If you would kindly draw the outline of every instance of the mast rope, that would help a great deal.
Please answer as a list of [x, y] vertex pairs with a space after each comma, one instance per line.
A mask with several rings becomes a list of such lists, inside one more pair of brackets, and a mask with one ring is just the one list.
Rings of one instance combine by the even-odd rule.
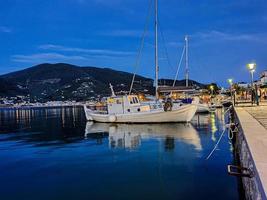
[[161, 25], [160, 20], [158, 20], [159, 30], [160, 30], [160, 34], [164, 49], [167, 61], [168, 64], [170, 68], [174, 71], [175, 71], [175, 70], [172, 64], [171, 63], [170, 58], [166, 44], [166, 42], [162, 26]]
[[[174, 71], [175, 71], [173, 65], [171, 63], [167, 47], [166, 46], [166, 42], [165, 37], [163, 32], [162, 27], [160, 23], [160, 21], [157, 23], [159, 24], [159, 28], [161, 36], [162, 41], [164, 48], [164, 52], [165, 50], [166, 57], [168, 64], [172, 69]], [[178, 78], [178, 74], [181, 66], [185, 51], [185, 47], [186, 49], [185, 45], [184, 45], [181, 57], [180, 58], [177, 70], [176, 71], [174, 80], [173, 84], [173, 88], [175, 86], [177, 78]]]
[[173, 84], [173, 88], [175, 86], [177, 78], [178, 78], [178, 74], [181, 66], [185, 51], [185, 45], [184, 45], [181, 57], [180, 58], [177, 70], [175, 76]]
[[[169, 66], [170, 66], [173, 71], [175, 71], [173, 65], [171, 63], [168, 51], [166, 46], [166, 42], [160, 21], [158, 23], [159, 25], [159, 29], [161, 34], [161, 38], [163, 43], [164, 49], [166, 56], [167, 61]], [[176, 83], [178, 76], [179, 70], [180, 70], [183, 58], [184, 57], [185, 49], [186, 48], [185, 45], [184, 45], [181, 57], [180, 58], [177, 70], [176, 69], [175, 77], [173, 83], [172, 87], [173, 86], [174, 87]]]
[[140, 65], [141, 58], [143, 49], [144, 47], [144, 43], [145, 37], [148, 31], [149, 22], [151, 14], [152, 8], [152, 0], [150, 0], [149, 6], [148, 13], [146, 17], [146, 22], [144, 27], [144, 31], [142, 35], [139, 49], [137, 55], [135, 63], [135, 68], [131, 83], [130, 87], [129, 94], [130, 95], [132, 91], [134, 82], [137, 72], [138, 68]]

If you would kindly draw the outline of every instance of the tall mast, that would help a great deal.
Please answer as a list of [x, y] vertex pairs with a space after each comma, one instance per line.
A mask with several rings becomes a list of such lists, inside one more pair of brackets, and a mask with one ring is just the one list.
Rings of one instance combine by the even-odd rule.
[[155, 0], [155, 89], [156, 99], [160, 98], [159, 97], [158, 92], [158, 74], [159, 70], [158, 61], [158, 0]]
[[186, 82], [186, 87], [190, 86], [189, 85], [188, 83], [189, 79], [189, 68], [188, 53], [188, 35], [185, 36], [185, 40], [186, 54], [186, 59], [185, 60], [186, 64], [185, 62], [186, 66], [186, 72], [185, 76]]

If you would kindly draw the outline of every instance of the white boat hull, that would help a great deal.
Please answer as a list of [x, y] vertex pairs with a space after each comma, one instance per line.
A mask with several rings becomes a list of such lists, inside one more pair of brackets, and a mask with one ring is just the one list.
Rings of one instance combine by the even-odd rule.
[[195, 112], [200, 113], [204, 113], [215, 112], [216, 110], [216, 106], [210, 106], [207, 104], [197, 104], [197, 111]]
[[209, 108], [208, 104], [198, 104], [197, 107], [197, 111], [195, 112], [200, 113], [206, 113], [210, 112], [210, 108]]
[[92, 121], [110, 123], [108, 122], [117, 123], [157, 123], [178, 122], [187, 122], [191, 121], [191, 120], [195, 114], [197, 109], [197, 106], [193, 104], [187, 104], [189, 105], [184, 105], [171, 111], [156, 110], [154, 111], [136, 113], [122, 114], [98, 114], [89, 109], [84, 106], [86, 117], [88, 121]]

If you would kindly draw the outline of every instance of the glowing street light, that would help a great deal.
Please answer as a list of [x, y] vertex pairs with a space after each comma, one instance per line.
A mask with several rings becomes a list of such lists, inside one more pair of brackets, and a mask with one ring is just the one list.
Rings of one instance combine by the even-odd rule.
[[226, 81], [230, 84], [230, 88], [231, 100], [233, 100], [232, 93], [232, 92], [233, 78], [232, 80], [231, 78]]
[[213, 95], [214, 87], [214, 85], [210, 85], [211, 95]]
[[[253, 95], [253, 82], [254, 82], [253, 78], [253, 74], [255, 71], [256, 67], [256, 63], [254, 62], [247, 64], [247, 67], [251, 75], [251, 102], [253, 106], [253, 100], [254, 102]], [[255, 96], [257, 96], [256, 93], [257, 95], [257, 91], [255, 91]], [[258, 100], [257, 103], [258, 105]], [[257, 97], [256, 98], [257, 100]]]
[[253, 77], [253, 73], [255, 72], [256, 68], [256, 63], [252, 62], [254, 63], [251, 63], [247, 64], [247, 67], [251, 75], [251, 88], [253, 88], [253, 80], [254, 82]]
[[230, 85], [231, 87], [233, 83], [233, 79], [229, 79], [227, 80]]

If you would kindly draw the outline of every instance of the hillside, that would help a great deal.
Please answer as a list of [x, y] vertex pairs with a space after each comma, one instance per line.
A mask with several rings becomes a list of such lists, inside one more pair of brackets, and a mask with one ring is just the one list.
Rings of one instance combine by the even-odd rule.
[[19, 89], [13, 82], [5, 80], [6, 79], [0, 78], [0, 96], [8, 96], [23, 95], [24, 93], [24, 91]]
[[[113, 84], [115, 92], [125, 92], [129, 90], [130, 83], [132, 79], [132, 74], [126, 72], [118, 71], [107, 68], [83, 67], [61, 63], [56, 64], [43, 64], [39, 65], [19, 71], [0, 76], [1, 79], [7, 83], [11, 83], [15, 86], [18, 93], [24, 92], [30, 94], [31, 97], [37, 100], [62, 100], [66, 99], [71, 100], [81, 100], [88, 99], [92, 97], [102, 96], [106, 96], [110, 95], [109, 83]], [[153, 91], [153, 81], [154, 80], [137, 75], [135, 80], [134, 91], [139, 92], [149, 92]], [[14, 94], [11, 90], [7, 90], [4, 95], [8, 96]]]
[[[197, 88], [205, 88], [206, 86], [206, 85], [193, 80], [188, 80], [188, 84], [189, 86], [193, 86]], [[173, 81], [175, 80], [171, 79], [159, 79], [159, 85], [164, 85], [171, 86], [173, 85]], [[186, 84], [186, 80], [184, 79], [182, 80], [178, 80], [175, 82], [175, 86], [185, 86]]]
[[[63, 63], [53, 64], [49, 64], [45, 63], [28, 68], [20, 71], [14, 72], [0, 76], [0, 88], [1, 86], [0, 95], [2, 96], [27, 95], [29, 94], [32, 100], [40, 101], [59, 100], [86, 100], [93, 98], [101, 97], [110, 95], [109, 83], [113, 84], [116, 93], [121, 94], [126, 93], [129, 89], [133, 74], [125, 72], [113, 70], [109, 68], [83, 67]], [[153, 81], [152, 79], [137, 75], [134, 84], [133, 92], [141, 92], [149, 94], [154, 94]], [[161, 84], [172, 85], [172, 80], [168, 79], [163, 79], [159, 81]], [[194, 81], [190, 81], [194, 86], [203, 87], [203, 85]], [[183, 85], [185, 84], [184, 80], [180, 81], [177, 81], [176, 85]]]

